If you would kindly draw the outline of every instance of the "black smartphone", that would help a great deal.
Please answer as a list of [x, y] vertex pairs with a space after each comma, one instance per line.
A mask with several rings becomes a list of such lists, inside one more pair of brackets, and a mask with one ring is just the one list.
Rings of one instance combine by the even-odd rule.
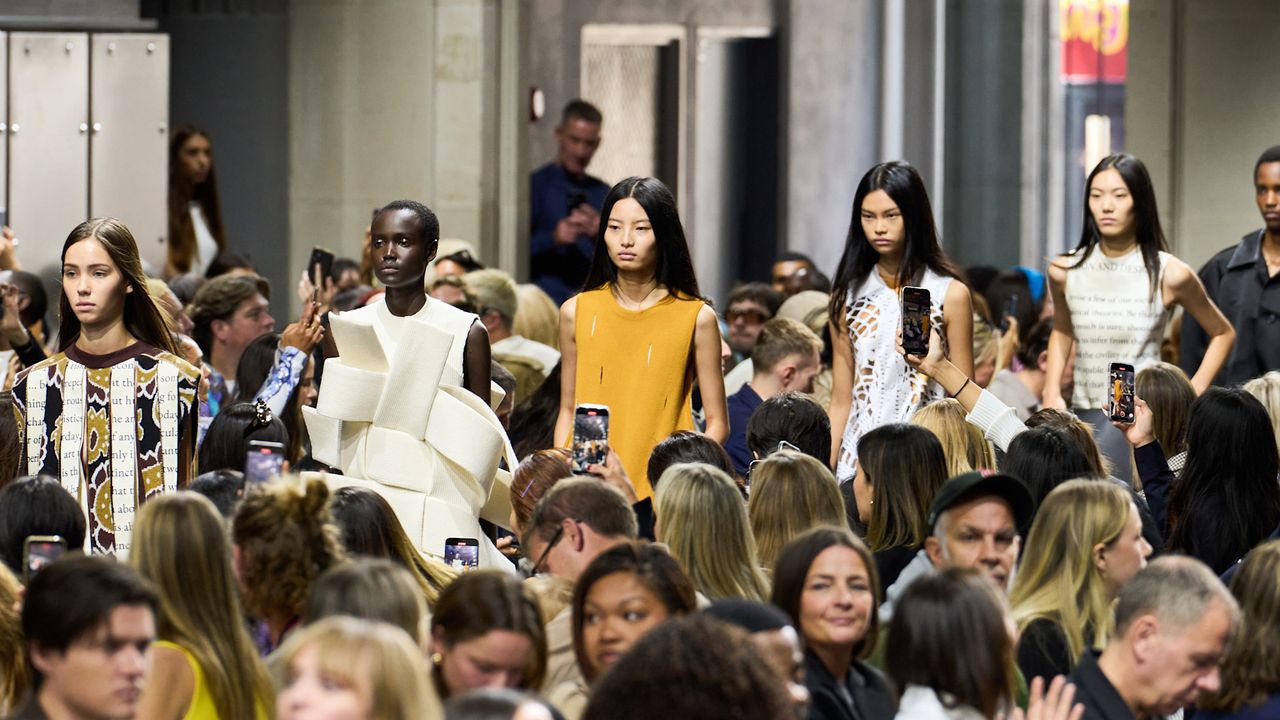
[[569, 195], [567, 206], [567, 211], [570, 212], [582, 205], [587, 203], [588, 199], [586, 193], [579, 191], [575, 191]]
[[457, 570], [466, 572], [477, 569], [479, 564], [479, 544], [477, 538], [465, 537], [451, 537], [445, 539], [444, 558], [445, 564]]
[[331, 277], [335, 256], [332, 251], [318, 247], [313, 247], [308, 264], [308, 274], [310, 279], [314, 282], [318, 272], [322, 279]]
[[902, 334], [904, 351], [909, 354], [923, 357], [928, 354], [930, 326], [930, 292], [923, 288], [907, 286], [902, 289]]
[[1110, 363], [1110, 385], [1109, 410], [1110, 418], [1114, 421], [1126, 423], [1132, 423], [1134, 419], [1135, 373], [1132, 365], [1123, 363]]
[[1017, 318], [1017, 313], [1020, 297], [1018, 293], [1012, 293], [1007, 302], [1002, 315], [998, 319], [998, 323], [1001, 331], [1004, 332], [1008, 330], [1010, 317]]
[[31, 581], [39, 571], [65, 554], [67, 549], [66, 542], [61, 536], [53, 535], [34, 535], [24, 538], [23, 565], [24, 584], [29, 585]]
[[246, 455], [244, 471], [246, 481], [251, 484], [266, 482], [281, 475], [286, 457], [286, 449], [283, 444], [271, 441], [251, 440]]
[[574, 428], [572, 447], [572, 465], [574, 474], [586, 474], [589, 466], [595, 464], [602, 464], [606, 461], [608, 447], [609, 408], [603, 405], [579, 404], [575, 410]]

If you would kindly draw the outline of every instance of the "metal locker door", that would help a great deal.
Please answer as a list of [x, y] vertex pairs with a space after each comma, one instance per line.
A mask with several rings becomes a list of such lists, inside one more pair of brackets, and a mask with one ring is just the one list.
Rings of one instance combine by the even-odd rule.
[[7, 67], [8, 55], [7, 46], [9, 33], [0, 32], [0, 223], [8, 225], [8, 192], [6, 167], [8, 158], [7, 150], [8, 114], [7, 102], [8, 98], [7, 86], [8, 72]]
[[168, 164], [169, 37], [158, 34], [95, 34], [91, 41], [90, 99], [90, 216], [112, 216], [121, 219], [133, 233], [148, 271], [158, 275], [163, 270], [166, 258]]
[[[56, 283], [60, 268], [61, 246], [71, 230], [88, 216], [88, 34], [79, 33], [12, 33], [9, 37], [9, 220], [22, 242], [17, 254], [27, 270], [41, 274], [49, 285]], [[51, 303], [59, 296], [50, 295]]]

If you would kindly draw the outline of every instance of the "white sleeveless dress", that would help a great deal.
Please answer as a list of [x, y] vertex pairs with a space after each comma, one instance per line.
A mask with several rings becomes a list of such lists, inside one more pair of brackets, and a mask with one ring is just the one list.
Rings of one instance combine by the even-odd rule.
[[[1129, 254], [1116, 258], [1108, 258], [1097, 247], [1084, 263], [1067, 271], [1065, 294], [1077, 343], [1072, 406], [1076, 411], [1105, 408], [1107, 402], [1110, 363], [1117, 362], [1133, 364], [1135, 372], [1160, 360], [1160, 348], [1170, 313], [1165, 307], [1160, 288], [1170, 254], [1159, 252], [1159, 272], [1153, 294], [1140, 248], [1135, 247]], [[1074, 265], [1077, 252], [1069, 256]]]
[[[899, 295], [885, 284], [874, 268], [863, 281], [848, 292], [845, 303], [849, 337], [853, 352], [852, 402], [838, 457], [837, 477], [841, 483], [854, 477], [858, 440], [869, 431], [886, 424], [907, 421], [917, 409], [946, 395], [940, 385], [909, 367], [896, 349], [897, 330], [902, 323]], [[954, 279], [926, 268], [916, 285], [930, 291], [930, 317], [932, 327], [943, 328], [943, 300]]]

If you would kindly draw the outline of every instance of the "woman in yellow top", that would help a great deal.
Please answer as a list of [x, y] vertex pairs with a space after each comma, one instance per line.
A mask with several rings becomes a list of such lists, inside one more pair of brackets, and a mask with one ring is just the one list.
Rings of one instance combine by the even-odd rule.
[[699, 385], [705, 417], [705, 434], [720, 443], [728, 436], [728, 423], [720, 353], [721, 341], [716, 312], [702, 300], [674, 198], [668, 188], [656, 178], [629, 177], [615, 185], [605, 198], [593, 259], [581, 294], [565, 302], [560, 312], [562, 391], [554, 444], [564, 447], [570, 443], [576, 404], [590, 403], [609, 406], [609, 446], [634, 484], [638, 500], [652, 497], [651, 480], [645, 472], [652, 447], [676, 430], [694, 430], [691, 401], [694, 380]]
[[210, 501], [194, 492], [180, 491], [159, 495], [140, 508], [129, 562], [155, 585], [161, 601], [157, 620], [159, 640], [152, 644], [152, 669], [140, 700], [138, 717], [166, 720], [265, 720], [275, 695], [265, 667], [246, 628], [231, 560], [231, 548], [223, 519]]

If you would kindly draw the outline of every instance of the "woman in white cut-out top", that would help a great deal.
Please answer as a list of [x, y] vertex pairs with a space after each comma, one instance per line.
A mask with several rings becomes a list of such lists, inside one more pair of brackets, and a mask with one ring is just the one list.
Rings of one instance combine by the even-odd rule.
[[[1087, 178], [1081, 240], [1073, 252], [1055, 258], [1047, 269], [1054, 307], [1054, 326], [1050, 338], [1043, 404], [1046, 408], [1071, 409], [1094, 426], [1101, 451], [1112, 461], [1114, 475], [1128, 481], [1130, 474], [1130, 450], [1125, 440], [1105, 415], [1111, 362], [1131, 364], [1137, 371], [1160, 360], [1160, 347], [1174, 304], [1182, 305], [1212, 339], [1191, 382], [1198, 395], [1208, 388], [1230, 353], [1235, 335], [1232, 327], [1206, 293], [1195, 271], [1169, 253], [1159, 220], [1155, 196], [1147, 169], [1140, 160], [1129, 154], [1113, 154], [1100, 161]], [[1075, 352], [1074, 391], [1069, 403], [1061, 394], [1060, 383], [1070, 353]]]
[[945, 395], [937, 383], [909, 367], [896, 350], [897, 335], [902, 321], [900, 291], [905, 286], [923, 287], [930, 292], [930, 327], [941, 329], [951, 361], [971, 375], [973, 358], [971, 296], [958, 271], [941, 249], [928, 195], [919, 173], [905, 161], [877, 164], [866, 173], [856, 189], [848, 238], [836, 275], [830, 302], [833, 377], [832, 398], [829, 412], [832, 428], [832, 461], [840, 482], [850, 481], [856, 471], [856, 443], [864, 433], [887, 423], [906, 421], [918, 408]]

